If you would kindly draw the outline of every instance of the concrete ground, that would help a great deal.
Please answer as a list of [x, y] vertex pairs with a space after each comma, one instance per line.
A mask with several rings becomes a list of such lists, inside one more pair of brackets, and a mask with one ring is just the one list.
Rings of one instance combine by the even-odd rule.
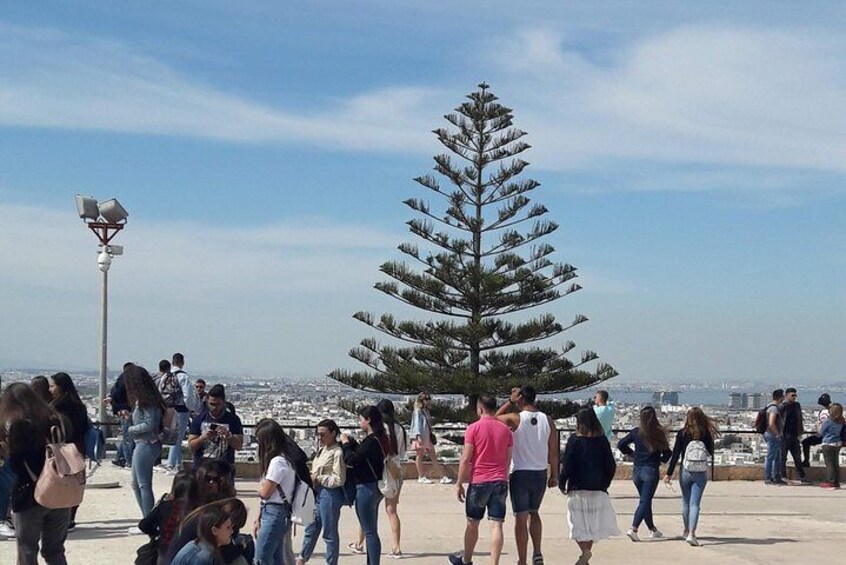
[[[699, 531], [702, 547], [693, 548], [671, 536], [681, 534], [680, 495], [661, 484], [655, 499], [655, 522], [669, 538], [635, 544], [624, 537], [604, 541], [595, 547], [592, 563], [646, 563], [725, 564], [834, 562], [846, 546], [846, 491], [831, 492], [810, 486], [769, 487], [760, 482], [720, 481], [709, 483], [706, 489]], [[70, 535], [66, 546], [70, 565], [125, 565], [134, 562], [136, 548], [147, 540], [144, 536], [126, 536], [126, 529], [136, 523], [140, 516], [131, 488], [129, 472], [109, 466], [100, 468], [91, 481], [92, 485], [116, 481], [122, 486], [115, 489], [90, 489], [79, 512], [77, 530]], [[463, 506], [455, 500], [453, 485], [421, 485], [407, 481], [400, 502], [405, 560], [414, 565], [445, 564], [449, 553], [461, 549], [464, 527]], [[565, 496], [555, 490], [548, 492], [541, 514], [544, 520], [544, 552], [547, 563], [552, 565], [574, 563], [579, 553], [574, 543], [567, 538]], [[614, 481], [611, 492], [621, 532], [626, 530], [637, 502], [636, 491], [629, 481]], [[364, 556], [351, 554], [345, 545], [356, 536], [357, 523], [353, 512], [345, 507], [341, 521], [342, 543], [341, 561], [354, 565], [366, 564]], [[513, 532], [513, 520], [509, 515], [505, 527], [506, 537], [502, 564], [517, 563]], [[240, 494], [250, 509], [250, 522], [258, 507], [255, 482], [238, 483]], [[483, 524], [475, 564], [489, 563], [487, 548], [489, 536], [487, 524]], [[15, 563], [14, 540], [0, 540], [0, 564]], [[384, 551], [391, 549], [389, 527], [383, 511], [380, 517], [380, 529]], [[155, 494], [159, 496], [169, 489], [170, 476], [155, 474]], [[322, 540], [311, 563], [322, 563]], [[295, 549], [299, 548], [303, 536], [300, 531], [294, 541]], [[382, 562], [393, 562], [386, 555]]]

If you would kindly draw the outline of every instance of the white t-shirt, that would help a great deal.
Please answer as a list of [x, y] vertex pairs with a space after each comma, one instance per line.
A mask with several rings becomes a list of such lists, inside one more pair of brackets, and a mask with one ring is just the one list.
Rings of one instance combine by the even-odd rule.
[[[295, 483], [296, 473], [284, 456], [277, 456], [271, 459], [266, 473], [263, 478], [272, 481], [281, 486], [289, 503], [292, 499]], [[284, 502], [276, 488], [267, 500], [266, 502], [280, 504]]]

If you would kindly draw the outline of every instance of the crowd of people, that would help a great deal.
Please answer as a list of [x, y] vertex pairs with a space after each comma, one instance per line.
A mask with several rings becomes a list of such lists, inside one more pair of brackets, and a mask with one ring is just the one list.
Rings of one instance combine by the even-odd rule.
[[816, 402], [824, 408], [819, 412], [816, 432], [799, 441], [805, 432], [803, 415], [796, 388], [785, 389], [775, 389], [772, 394], [772, 400], [759, 415], [760, 427], [767, 445], [767, 453], [765, 461], [764, 478], [766, 485], [787, 486], [787, 457], [791, 454], [800, 484], [811, 484], [806, 477], [805, 468], [810, 466], [810, 448], [814, 445], [820, 445], [826, 469], [826, 481], [819, 485], [828, 490], [840, 490], [839, 453], [842, 445], [846, 442], [846, 430], [844, 426], [843, 405], [832, 402], [829, 394], [823, 393]]
[[[438, 467], [428, 393], [418, 395], [408, 432], [397, 419], [393, 402], [386, 399], [359, 411], [360, 434], [343, 433], [332, 419], [321, 420], [314, 429], [319, 446], [312, 461], [275, 419], [260, 420], [253, 431], [258, 445], [260, 510], [248, 528], [248, 511], [235, 489], [235, 451], [243, 447], [243, 426], [221, 384], [207, 390], [203, 379], [190, 380], [179, 352], [152, 374], [139, 365], [127, 362], [105, 401], [120, 420], [122, 436], [113, 465], [129, 468], [141, 521], [128, 532], [150, 536], [138, 549], [135, 564], [207, 564], [306, 565], [322, 537], [327, 565], [338, 564], [341, 544], [339, 526], [342, 508], [353, 507], [360, 532], [347, 548], [365, 555], [368, 565], [379, 565], [383, 550], [378, 524], [382, 500], [392, 533], [387, 556], [402, 558], [399, 500], [403, 485], [401, 467], [409, 444], [415, 448], [419, 483], [432, 483], [425, 472], [424, 455]], [[448, 556], [451, 565], [472, 565], [481, 521], [487, 516], [490, 526], [490, 561], [498, 565], [502, 551], [508, 498], [513, 516], [518, 565], [543, 565], [543, 526], [540, 510], [546, 490], [558, 487], [566, 495], [569, 536], [579, 547], [578, 565], [589, 564], [596, 542], [621, 533], [608, 490], [617, 468], [611, 448], [615, 410], [606, 390], [597, 392], [593, 404], [576, 413], [576, 427], [560, 454], [559, 435], [552, 418], [538, 408], [536, 391], [529, 385], [513, 389], [509, 398], [498, 407], [495, 396], [482, 394], [476, 404], [478, 419], [466, 429], [455, 489], [467, 517], [462, 551]], [[59, 505], [44, 503], [42, 484], [48, 444], [69, 446], [85, 457], [92, 424], [70, 376], [58, 373], [5, 387], [0, 402], [0, 519], [11, 510], [15, 523], [0, 522], [5, 537], [16, 537], [19, 564], [36, 565], [39, 552], [49, 564], [65, 564], [64, 545], [68, 532], [73, 531], [79, 504]], [[641, 408], [639, 423], [616, 446], [634, 461], [632, 479], [639, 496], [626, 537], [639, 543], [639, 527], [645, 523], [649, 538], [664, 537], [653, 516], [652, 503], [665, 464], [664, 481], [671, 485], [677, 469], [682, 498], [683, 540], [696, 547], [701, 503], [719, 430], [701, 408], [690, 408], [673, 444], [653, 407]], [[804, 469], [811, 445], [820, 445], [829, 472], [825, 488], [839, 488], [838, 458], [844, 431], [843, 407], [823, 394], [818, 433], [799, 441], [804, 431], [796, 389], [778, 390], [762, 413], [768, 450], [765, 469], [766, 484], [783, 484], [786, 453], [792, 453], [800, 482], [806, 482]], [[173, 476], [170, 491], [157, 499], [153, 491], [154, 469]], [[304, 528], [301, 546], [295, 549], [291, 533], [295, 522]], [[193, 458], [189, 469], [182, 465], [182, 443], [184, 439]], [[165, 439], [172, 444], [165, 459], [162, 448]]]

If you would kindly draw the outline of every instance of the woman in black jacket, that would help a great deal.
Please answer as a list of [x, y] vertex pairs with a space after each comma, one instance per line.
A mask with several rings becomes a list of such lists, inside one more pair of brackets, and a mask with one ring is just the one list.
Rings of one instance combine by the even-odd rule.
[[183, 519], [198, 507], [198, 485], [196, 477], [192, 473], [185, 471], [180, 471], [174, 477], [171, 492], [164, 496], [154, 507], [151, 512], [139, 522], [138, 527], [142, 532], [150, 536], [151, 541], [157, 545], [158, 556], [158, 563], [162, 565], [167, 563], [165, 559], [171, 541], [175, 536]]
[[351, 469], [356, 485], [355, 511], [365, 536], [365, 544], [367, 556], [367, 565], [376, 565], [380, 564], [381, 548], [381, 541], [378, 534], [378, 508], [383, 496], [378, 486], [384, 471], [384, 461], [387, 454], [391, 452], [391, 446], [380, 410], [375, 406], [366, 406], [359, 411], [361, 429], [368, 434], [360, 444], [347, 434], [343, 434], [341, 439], [345, 463]]
[[564, 452], [561, 457], [559, 480], [559, 488], [568, 495], [568, 523], [571, 537], [583, 551], [576, 565], [587, 565], [592, 555], [591, 550], [595, 542], [620, 533], [616, 521], [616, 515], [607, 491], [614, 477], [616, 466], [609, 442], [597, 417], [592, 408], [587, 407], [580, 410], [576, 418], [576, 434], [569, 437]]
[[641, 522], [645, 521], [651, 538], [662, 538], [663, 534], [655, 525], [653, 520], [652, 501], [660, 479], [660, 465], [667, 462], [671, 455], [667, 433], [659, 421], [655, 409], [649, 405], [640, 410], [640, 424], [618, 443], [618, 449], [625, 455], [634, 456], [633, 481], [639, 493], [639, 503], [633, 517], [632, 526], [626, 533], [632, 541], [639, 542], [638, 529]]
[[[0, 433], [4, 434], [2, 440], [7, 444], [10, 467], [16, 475], [16, 480], [12, 493], [12, 509], [14, 514], [18, 560], [18, 565], [37, 565], [39, 542], [41, 543], [41, 553], [47, 563], [61, 564], [66, 563], [64, 546], [71, 511], [67, 508], [49, 509], [38, 504], [34, 499], [35, 485], [45, 463], [45, 450], [52, 427], [60, 425], [61, 421], [56, 412], [25, 383], [13, 383], [6, 388], [0, 400]], [[66, 433], [70, 426], [65, 424]]]
[[[70, 435], [65, 439], [69, 443], [73, 443], [82, 456], [85, 457], [85, 438], [89, 428], [90, 422], [86, 407], [82, 402], [71, 378], [67, 373], [61, 372], [51, 376], [49, 380], [49, 388], [52, 398], [51, 407], [70, 424]], [[77, 506], [71, 509], [68, 531], [73, 531], [75, 527], [75, 519], [79, 507]]]

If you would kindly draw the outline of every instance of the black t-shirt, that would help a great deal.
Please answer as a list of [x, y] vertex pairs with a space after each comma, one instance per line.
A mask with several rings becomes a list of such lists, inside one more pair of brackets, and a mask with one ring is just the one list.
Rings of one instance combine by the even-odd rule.
[[788, 435], [796, 436], [800, 435], [800, 431], [803, 427], [801, 405], [797, 402], [785, 402], [782, 406], [782, 412], [784, 416], [784, 433]]
[[[227, 410], [217, 419], [208, 410], [204, 410], [193, 419], [190, 426], [189, 435], [201, 436], [206, 430], [222, 428], [228, 430], [231, 435], [243, 435], [243, 427], [239, 417]], [[223, 439], [213, 438], [194, 454], [194, 462], [195, 468], [204, 459], [213, 459], [224, 460], [231, 464], [235, 464], [234, 449]]]

